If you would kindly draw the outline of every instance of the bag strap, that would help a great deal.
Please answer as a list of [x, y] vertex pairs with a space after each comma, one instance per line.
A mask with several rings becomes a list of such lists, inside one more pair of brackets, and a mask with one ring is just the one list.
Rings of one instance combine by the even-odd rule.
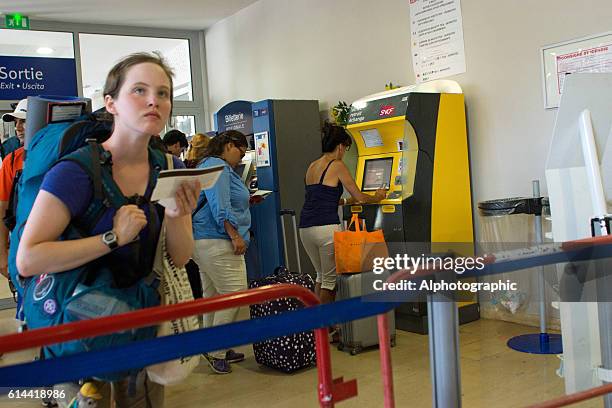
[[[2, 221], [10, 232], [15, 228], [16, 224], [16, 210], [18, 201], [17, 190], [17, 186], [21, 177], [23, 169], [16, 170], [12, 181], [12, 185], [10, 193], [9, 198], [8, 204]], [[14, 169], [15, 163], [15, 150], [9, 154], [11, 154], [11, 168]]]
[[195, 209], [192, 213], [192, 219], [207, 203], [207, 198], [205, 192], [201, 201], [200, 201]]
[[[201, 201], [198, 202], [198, 204], [192, 213], [192, 218], [194, 218], [199, 211], [207, 204], [207, 197], [205, 193], [203, 193], [203, 197]], [[207, 158], [205, 158], [200, 161], [200, 164], [204, 162]]]
[[174, 163], [173, 156], [170, 154], [166, 153], [165, 155], [166, 161], [166, 170], [173, 170], [174, 168]]
[[10, 232], [15, 228], [16, 224], [16, 210], [18, 202], [17, 186], [20, 180], [22, 173], [22, 169], [18, 169], [15, 173], [13, 180], [8, 203], [4, 216], [2, 221]]
[[353, 213], [351, 219], [351, 220], [347, 228], [347, 230], [350, 230], [351, 225], [355, 224], [355, 232], [361, 232], [360, 223], [360, 221], [357, 213]]

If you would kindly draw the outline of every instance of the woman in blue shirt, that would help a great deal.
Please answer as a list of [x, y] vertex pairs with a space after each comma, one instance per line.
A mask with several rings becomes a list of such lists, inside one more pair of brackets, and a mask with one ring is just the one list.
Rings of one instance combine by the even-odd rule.
[[[233, 170], [240, 163], [246, 152], [248, 145], [246, 138], [241, 132], [231, 130], [222, 133], [213, 138], [208, 145], [202, 162], [197, 166], [201, 168], [223, 165], [224, 169], [215, 185], [201, 193], [196, 211], [193, 217], [193, 233], [195, 241], [194, 261], [198, 264], [202, 281], [203, 297], [209, 297], [239, 291], [247, 288], [245, 254], [249, 241], [250, 216], [249, 205], [249, 192], [239, 175]], [[224, 374], [231, 372], [230, 363], [242, 361], [245, 356], [232, 350], [214, 352], [205, 356], [214, 372]], [[237, 316], [238, 308], [204, 314], [204, 328], [234, 322]]]

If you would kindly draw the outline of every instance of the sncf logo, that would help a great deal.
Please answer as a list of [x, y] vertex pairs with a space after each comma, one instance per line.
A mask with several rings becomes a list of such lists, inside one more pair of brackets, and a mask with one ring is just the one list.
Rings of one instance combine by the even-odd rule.
[[380, 109], [379, 116], [386, 116], [390, 115], [394, 112], [395, 108], [393, 105], [382, 105]]

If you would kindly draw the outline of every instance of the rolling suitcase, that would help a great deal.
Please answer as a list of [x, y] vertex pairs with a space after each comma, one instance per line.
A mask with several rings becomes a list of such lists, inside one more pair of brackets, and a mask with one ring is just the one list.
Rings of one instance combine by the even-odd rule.
[[[253, 344], [254, 355], [257, 363], [288, 373], [311, 366], [315, 363], [315, 344], [313, 331], [308, 331], [271, 339], [258, 343]], [[250, 282], [249, 289], [267, 285], [284, 283], [297, 284], [314, 291], [314, 281], [310, 275], [301, 273], [298, 254], [298, 274], [292, 273], [286, 268], [280, 265], [276, 270], [273, 275]], [[297, 299], [284, 298], [258, 304], [250, 305], [250, 313], [251, 319], [273, 315], [303, 308], [303, 304]], [[294, 234], [296, 241], [296, 253], [298, 248], [295, 211], [289, 210], [282, 210], [279, 216], [292, 215]], [[284, 224], [282, 223], [283, 239], [287, 248]], [[287, 253], [285, 250], [285, 264], [288, 265]]]
[[[340, 324], [340, 342], [337, 350], [350, 352], [351, 356], [359, 353], [364, 349], [379, 344], [377, 322], [377, 316], [373, 316]], [[389, 276], [388, 272], [376, 276], [373, 272], [362, 272], [364, 273], [339, 275], [337, 282], [337, 300], [343, 300], [368, 294], [374, 292], [372, 288], [372, 283], [374, 279], [382, 279], [384, 282]], [[394, 310], [388, 312], [388, 320], [389, 334], [391, 341], [391, 346], [395, 346], [395, 319]], [[367, 293], [363, 293], [365, 288], [370, 288]]]

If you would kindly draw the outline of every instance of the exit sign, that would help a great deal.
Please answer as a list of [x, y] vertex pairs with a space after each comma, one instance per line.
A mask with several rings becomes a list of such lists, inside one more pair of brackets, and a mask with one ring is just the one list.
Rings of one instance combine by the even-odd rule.
[[5, 27], [8, 29], [16, 29], [29, 30], [30, 27], [29, 22], [29, 18], [16, 13], [17, 14], [9, 14], [5, 15]]

